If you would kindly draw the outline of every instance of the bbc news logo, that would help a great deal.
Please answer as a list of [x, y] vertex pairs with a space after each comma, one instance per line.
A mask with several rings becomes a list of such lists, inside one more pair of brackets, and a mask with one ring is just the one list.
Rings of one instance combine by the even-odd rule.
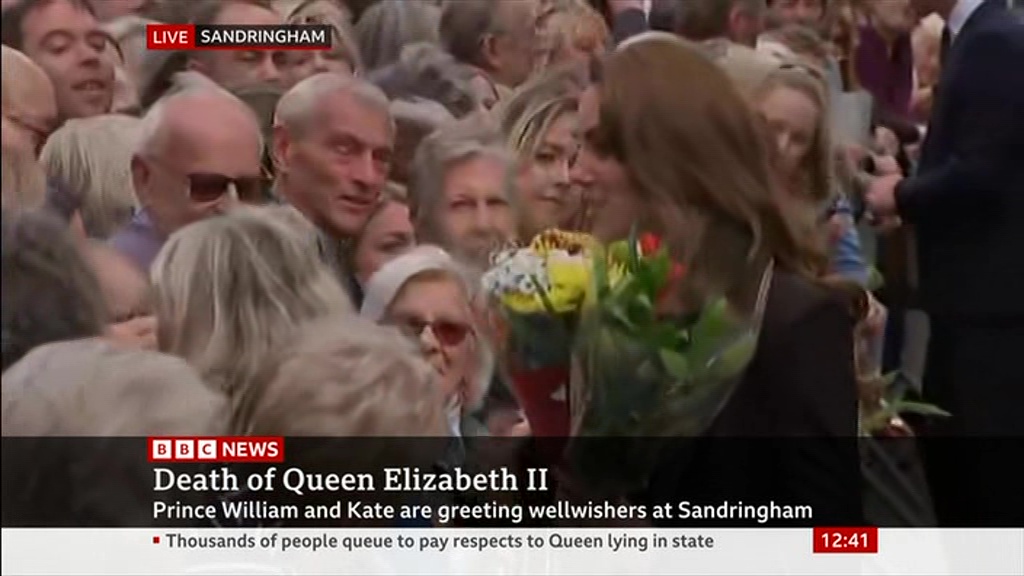
[[153, 437], [148, 439], [148, 458], [150, 462], [168, 463], [205, 462], [220, 462], [279, 463], [284, 461], [284, 439], [280, 437]]
[[326, 50], [331, 48], [334, 34], [330, 25], [311, 24], [295, 25], [198, 25], [148, 24], [146, 28], [147, 48], [151, 50]]

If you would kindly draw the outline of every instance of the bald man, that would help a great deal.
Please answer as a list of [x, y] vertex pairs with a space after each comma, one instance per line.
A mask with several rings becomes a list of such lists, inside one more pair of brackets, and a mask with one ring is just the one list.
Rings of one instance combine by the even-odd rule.
[[36, 158], [47, 136], [56, 128], [57, 118], [57, 106], [54, 88], [46, 73], [22, 53], [3, 45], [0, 66], [0, 92], [2, 92], [2, 147], [26, 151]]
[[260, 128], [253, 114], [245, 104], [219, 88], [197, 87], [168, 97], [152, 107], [143, 120], [141, 134], [131, 165], [134, 187], [141, 209], [125, 227], [110, 239], [110, 245], [131, 260], [136, 266], [147, 272], [157, 253], [169, 235], [193, 222], [225, 212], [238, 201], [259, 202], [263, 197], [263, 179], [261, 175], [262, 142]]

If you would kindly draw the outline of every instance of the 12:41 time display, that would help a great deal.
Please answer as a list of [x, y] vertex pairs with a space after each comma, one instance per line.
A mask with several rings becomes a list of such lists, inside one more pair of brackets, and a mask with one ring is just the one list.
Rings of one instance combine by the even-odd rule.
[[878, 553], [878, 527], [815, 527], [813, 531], [813, 553]]

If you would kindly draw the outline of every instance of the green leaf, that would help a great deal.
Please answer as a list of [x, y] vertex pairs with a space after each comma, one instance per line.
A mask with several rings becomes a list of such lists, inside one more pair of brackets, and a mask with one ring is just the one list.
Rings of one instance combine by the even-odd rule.
[[636, 224], [632, 224], [628, 239], [628, 252], [629, 256], [628, 267], [630, 271], [635, 273], [639, 267], [640, 261], [640, 256], [638, 246], [638, 229]]
[[660, 359], [666, 370], [674, 379], [682, 381], [689, 377], [689, 363], [687, 359], [684, 355], [669, 349], [662, 348], [659, 352]]
[[885, 281], [884, 277], [876, 267], [872, 266], [868, 271], [867, 289], [872, 292], [880, 289], [885, 285]]
[[723, 343], [728, 340], [737, 327], [735, 323], [729, 318], [728, 305], [724, 298], [719, 298], [706, 305], [689, 331], [692, 343], [689, 353], [691, 361], [698, 366], [705, 366], [718, 352]]
[[934, 405], [926, 403], [910, 401], [902, 401], [902, 400], [892, 404], [889, 409], [896, 414], [917, 414], [927, 416], [933, 416], [950, 417], [950, 413]]
[[752, 331], [748, 331], [713, 358], [707, 368], [709, 377], [715, 379], [730, 378], [739, 374], [750, 364], [755, 354], [758, 340], [756, 334]]
[[599, 302], [606, 297], [609, 290], [609, 278], [606, 257], [604, 253], [595, 254], [593, 260], [594, 280], [596, 291], [596, 297]]
[[549, 298], [547, 291], [543, 289], [542, 285], [537, 277], [531, 274], [530, 279], [537, 291], [538, 295], [546, 310], [549, 314], [554, 315], [558, 314]]

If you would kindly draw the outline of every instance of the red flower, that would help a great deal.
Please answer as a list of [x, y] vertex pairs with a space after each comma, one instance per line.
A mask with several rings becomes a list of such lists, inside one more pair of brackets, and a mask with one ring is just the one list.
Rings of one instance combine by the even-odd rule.
[[659, 237], [652, 233], [644, 233], [639, 238], [639, 243], [640, 255], [647, 256], [655, 254], [661, 247], [661, 241]]

